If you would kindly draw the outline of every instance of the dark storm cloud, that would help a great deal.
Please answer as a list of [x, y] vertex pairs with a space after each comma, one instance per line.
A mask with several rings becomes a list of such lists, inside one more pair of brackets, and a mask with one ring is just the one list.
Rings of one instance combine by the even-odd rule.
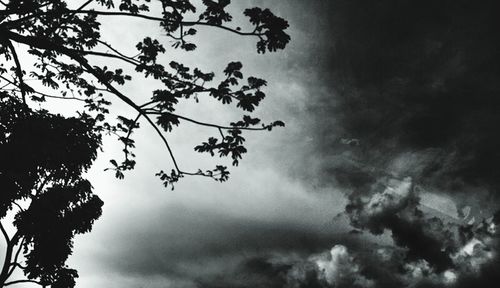
[[233, 275], [226, 275], [203, 281], [201, 287], [242, 287], [263, 287], [276, 288], [280, 287], [295, 288], [326, 288], [330, 287], [347, 288], [373, 287], [373, 281], [365, 277], [361, 272], [361, 267], [356, 258], [352, 256], [349, 249], [342, 245], [335, 245], [334, 247], [324, 252], [311, 255], [307, 257], [291, 256], [286, 254], [263, 257], [256, 257], [243, 262], [235, 271]]
[[[268, 221], [241, 218], [206, 210], [190, 215], [183, 208], [176, 206], [157, 213], [160, 219], [168, 219], [168, 229], [151, 229], [150, 225], [157, 227], [157, 223], [150, 223], [143, 226], [143, 230], [127, 231], [125, 235], [121, 235], [121, 243], [110, 248], [109, 255], [113, 258], [102, 257], [101, 261], [114, 268], [117, 273], [134, 277], [138, 279], [159, 277], [192, 284], [188, 287], [279, 287], [301, 282], [300, 287], [316, 287], [308, 284], [323, 281], [322, 287], [329, 287], [327, 282], [317, 275], [321, 272], [310, 255], [322, 255], [321, 259], [328, 259], [328, 251], [338, 243], [348, 243], [348, 249], [359, 250], [366, 243], [346, 233], [341, 234], [335, 231], [330, 225], [322, 227], [311, 227], [274, 220]], [[134, 219], [139, 222], [149, 223], [144, 219]]]
[[[484, 1], [480, 3], [469, 1], [396, 1], [392, 0], [374, 1], [312, 1], [322, 5], [319, 18], [329, 20], [329, 29], [321, 33], [334, 49], [329, 50], [328, 67], [323, 67], [324, 84], [331, 88], [333, 93], [315, 101], [324, 105], [316, 110], [317, 145], [322, 154], [333, 156], [343, 152], [356, 162], [331, 165], [329, 173], [338, 174], [339, 183], [352, 185], [373, 183], [379, 176], [362, 170], [370, 165], [386, 171], [395, 158], [403, 153], [417, 152], [429, 160], [415, 171], [404, 171], [422, 185], [430, 185], [451, 191], [473, 186], [483, 186], [494, 189], [499, 185], [500, 136], [496, 131], [500, 116], [499, 110], [500, 74], [500, 41], [496, 36], [500, 21], [495, 12], [499, 6], [497, 1]], [[347, 146], [343, 139], [357, 139]], [[365, 166], [359, 168], [356, 161]], [[335, 121], [324, 121], [330, 117]]]
[[373, 194], [368, 201], [364, 201], [360, 198], [354, 199], [347, 205], [346, 210], [351, 220], [352, 225], [358, 228], [366, 229], [375, 234], [382, 234], [386, 229], [390, 231], [396, 245], [407, 248], [408, 249], [407, 260], [414, 260], [423, 259], [435, 267], [437, 271], [441, 272], [453, 266], [450, 254], [458, 249], [458, 241], [452, 242], [453, 234], [447, 228], [440, 219], [435, 217], [429, 218], [424, 217], [423, 212], [418, 208], [419, 198], [415, 195], [411, 179], [406, 179], [397, 183], [391, 183], [392, 187], [388, 187], [383, 190]]
[[497, 244], [487, 245], [496, 255], [479, 267], [485, 268], [470, 274], [460, 268], [476, 258], [471, 256], [462, 264], [452, 257], [471, 239], [460, 239], [457, 224], [450, 229], [442, 219], [431, 217], [421, 210], [422, 202], [417, 192], [402, 196], [390, 192], [394, 187], [391, 183], [409, 177], [416, 190], [447, 194], [456, 203], [458, 208], [469, 205], [479, 220], [492, 214], [500, 206], [500, 167], [500, 135], [497, 131], [500, 120], [500, 40], [497, 36], [500, 19], [495, 12], [500, 8], [498, 1], [416, 1], [404, 0], [358, 1], [337, 0], [333, 1], [311, 1], [318, 19], [329, 19], [319, 24], [323, 29], [313, 40], [330, 50], [312, 46], [311, 53], [324, 61], [316, 65], [321, 88], [331, 93], [314, 93], [308, 106], [314, 116], [309, 125], [314, 132], [315, 157], [309, 157], [320, 163], [314, 171], [322, 185], [342, 188], [349, 200], [346, 211], [354, 226], [378, 234], [388, 230], [396, 245], [407, 249], [398, 266], [421, 272], [428, 264], [435, 278], [427, 277], [427, 282], [443, 286], [444, 273], [450, 269], [456, 269], [458, 283], [466, 283], [466, 279], [486, 279], [491, 266], [498, 267]]

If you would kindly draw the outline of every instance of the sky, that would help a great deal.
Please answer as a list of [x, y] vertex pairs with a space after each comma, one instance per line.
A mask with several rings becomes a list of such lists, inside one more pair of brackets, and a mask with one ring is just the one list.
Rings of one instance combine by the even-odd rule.
[[[287, 128], [266, 132], [246, 133], [249, 152], [238, 167], [233, 168], [229, 183], [217, 183], [209, 179], [192, 177], [183, 179], [172, 192], [164, 187], [154, 173], [172, 168], [166, 151], [155, 134], [146, 125], [136, 134], [138, 167], [122, 180], [115, 180], [112, 173], [103, 172], [112, 157], [120, 153], [121, 148], [115, 139], [107, 139], [104, 151], [89, 173], [96, 192], [105, 202], [102, 215], [91, 233], [77, 236], [73, 255], [68, 263], [79, 271], [78, 287], [203, 287], [213, 285], [251, 285], [244, 272], [246, 262], [273, 257], [300, 257], [328, 250], [343, 238], [349, 238], [349, 229], [346, 219], [334, 220], [335, 216], [344, 210], [345, 200], [340, 191], [319, 184], [319, 179], [307, 179], [315, 174], [302, 164], [307, 153], [314, 157], [314, 133], [309, 129], [313, 121], [307, 99], [318, 93], [329, 94], [327, 87], [321, 87], [322, 80], [317, 66], [327, 61], [324, 44], [310, 41], [310, 33], [325, 33], [327, 23], [315, 23], [315, 14], [321, 7], [308, 7], [299, 2], [235, 1], [232, 8], [237, 22], [243, 20], [242, 9], [256, 6], [267, 7], [290, 22], [292, 43], [282, 52], [259, 55], [255, 49], [255, 40], [238, 37], [227, 32], [201, 28], [196, 42], [198, 49], [193, 53], [170, 51], [164, 61], [173, 60], [220, 73], [228, 62], [237, 60], [242, 61], [244, 73], [264, 78], [270, 83], [265, 89], [267, 97], [256, 113], [264, 120], [284, 120]], [[187, 124], [168, 136], [180, 166], [191, 169], [212, 167], [219, 160], [193, 152], [193, 147], [214, 132]], [[155, 37], [161, 37], [160, 30], [154, 22], [140, 21], [132, 22], [128, 35], [123, 35], [121, 19], [110, 19], [103, 28], [103, 35], [110, 35], [111, 43], [135, 43], [148, 33]], [[200, 104], [187, 106], [183, 115], [196, 115], [197, 119], [222, 123], [241, 117], [236, 110], [226, 111], [216, 103], [200, 100]], [[152, 90], [148, 85], [134, 83], [125, 88], [128, 95], [141, 95], [145, 101]], [[301, 6], [309, 10], [306, 17], [300, 13]], [[116, 101], [117, 108], [130, 113]], [[308, 22], [315, 24], [309, 27], [303, 25]], [[268, 279], [254, 279], [260, 283]], [[131, 45], [129, 54], [133, 54], [134, 49]]]
[[[166, 189], [154, 173], [173, 168], [167, 152], [153, 131], [145, 125], [135, 134], [138, 166], [122, 180], [115, 179], [112, 173], [103, 171], [111, 159], [120, 154], [121, 147], [115, 139], [106, 139], [103, 151], [87, 176], [104, 202], [103, 214], [90, 233], [77, 236], [69, 265], [79, 271], [78, 287], [159, 287], [268, 288], [359, 287], [497, 287], [499, 262], [497, 225], [500, 220], [498, 187], [500, 179], [497, 124], [500, 117], [498, 96], [500, 75], [497, 3], [449, 0], [436, 1], [384, 0], [379, 1], [315, 0], [232, 1], [231, 10], [239, 26], [244, 19], [242, 9], [255, 6], [270, 8], [275, 14], [289, 20], [291, 41], [286, 50], [275, 53], [257, 54], [254, 39], [238, 37], [225, 31], [201, 28], [195, 41], [199, 48], [193, 52], [168, 51], [162, 60], [172, 60], [220, 73], [229, 61], [242, 61], [244, 73], [268, 79], [267, 97], [255, 113], [263, 120], [284, 120], [286, 127], [269, 132], [246, 133], [248, 153], [239, 166], [232, 168], [230, 181], [222, 184], [205, 178], [187, 177], [172, 190]], [[186, 123], [167, 135], [181, 169], [211, 168], [219, 159], [195, 153], [193, 147], [208, 137], [212, 131]], [[146, 36], [163, 37], [156, 23], [140, 20], [124, 23], [122, 18], [107, 18], [102, 28], [103, 36], [127, 54], [134, 54], [134, 43]], [[227, 109], [208, 99], [200, 99], [200, 103], [183, 104], [179, 111], [203, 121], [222, 123], [238, 118], [237, 110]], [[156, 84], [149, 81], [133, 81], [121, 89], [138, 102], [146, 101]], [[126, 114], [132, 110], [113, 100], [113, 113]], [[94, 57], [95, 64], [114, 65]]]

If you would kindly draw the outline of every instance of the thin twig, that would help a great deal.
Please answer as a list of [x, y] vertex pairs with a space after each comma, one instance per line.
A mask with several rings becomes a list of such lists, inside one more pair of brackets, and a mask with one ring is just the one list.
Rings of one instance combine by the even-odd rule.
[[[109, 44], [103, 41], [99, 40], [96, 41], [99, 43], [100, 43], [105, 46], [112, 50], [112, 51], [125, 58], [132, 59], [130, 60], [135, 60], [134, 58], [138, 56], [132, 56], [134, 57], [127, 56], [117, 50]], [[141, 54], [136, 54], [139, 55]]]
[[14, 201], [13, 203], [12, 201], [13, 204], [17, 206], [20, 210], [20, 211], [24, 211], [24, 210], [18, 203]]
[[138, 121], [142, 115], [143, 114], [139, 113], [130, 126], [128, 130], [128, 132], [126, 136], [124, 141], [125, 149], [123, 150], [125, 155], [125, 159], [128, 160], [128, 155], [129, 153], [127, 147], [126, 141], [128, 141], [129, 140], [132, 133]]
[[15, 285], [13, 284], [29, 283], [33, 283], [43, 286], [43, 284], [41, 282], [33, 280], [25, 279], [21, 279], [23, 280], [16, 280], [9, 282], [4, 283], [4, 286]]
[[78, 53], [80, 53], [88, 55], [100, 56], [104, 57], [113, 58], [119, 59], [134, 65], [136, 66], [140, 64], [140, 63], [135, 61], [135, 59], [129, 58], [125, 56], [123, 56], [101, 52], [95, 51], [85, 50], [67, 49]]
[[[82, 98], [74, 97], [68, 97], [52, 95], [44, 93], [37, 91], [33, 91], [33, 93], [40, 95], [47, 98], [61, 99], [66, 100], [75, 100], [85, 102], [86, 100]], [[18, 89], [4, 89], [4, 91], [8, 91], [19, 92], [21, 91]]]
[[203, 122], [198, 121], [193, 119], [176, 114], [170, 112], [148, 111], [147, 114], [160, 115], [164, 114], [168, 114], [183, 120], [194, 123], [201, 126], [205, 126], [215, 128], [227, 130], [235, 130], [233, 129], [245, 130], [258, 131], [267, 130], [269, 126], [261, 127], [262, 128], [244, 127], [236, 126], [232, 127], [219, 125]]

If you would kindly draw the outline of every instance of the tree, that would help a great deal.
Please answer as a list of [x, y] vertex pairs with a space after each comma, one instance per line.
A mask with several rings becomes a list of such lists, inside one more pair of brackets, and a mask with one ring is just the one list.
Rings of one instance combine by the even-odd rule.
[[[119, 0], [87, 0], [72, 8], [76, 1], [14, 0], [2, 0], [0, 14], [0, 54], [6, 59], [0, 66], [0, 183], [0, 219], [5, 220], [7, 215], [14, 215], [13, 225], [16, 231], [12, 236], [0, 222], [0, 227], [6, 242], [5, 260], [0, 275], [0, 286], [6, 286], [27, 282], [54, 287], [73, 287], [78, 273], [64, 264], [72, 251], [73, 238], [76, 234], [89, 232], [100, 215], [103, 202], [93, 193], [91, 183], [82, 176], [96, 158], [103, 136], [115, 135], [123, 146], [124, 157], [121, 161], [110, 160], [111, 168], [119, 179], [135, 166], [133, 134], [142, 119], [155, 130], [170, 156], [173, 168], [169, 173], [161, 171], [157, 174], [166, 186], [170, 186], [185, 176], [205, 176], [224, 183], [229, 177], [228, 167], [219, 164], [212, 170], [185, 171], [180, 168], [165, 135], [185, 121], [212, 129], [215, 135], [193, 149], [198, 152], [230, 158], [236, 166], [246, 151], [242, 134], [246, 130], [270, 130], [274, 127], [284, 125], [280, 120], [262, 125], [261, 120], [250, 115], [266, 96], [262, 89], [266, 84], [265, 80], [255, 77], [243, 78], [241, 62], [230, 62], [219, 78], [212, 72], [206, 72], [172, 61], [165, 65], [162, 54], [168, 51], [160, 40], [147, 37], [135, 45], [137, 56], [127, 56], [116, 47], [102, 39], [99, 29], [107, 17], [121, 17], [125, 20], [136, 18], [157, 23], [169, 41], [174, 41], [171, 48], [192, 51], [198, 47], [189, 39], [197, 33], [198, 26], [206, 26], [257, 39], [258, 53], [273, 52], [284, 48], [291, 38], [285, 33], [288, 23], [267, 9], [256, 8], [246, 9], [243, 14], [250, 19], [251, 30], [247, 31], [229, 25], [233, 17], [227, 11], [230, 0], [211, 1], [205, 0], [197, 7], [189, 0]], [[240, 120], [224, 125], [203, 122], [175, 112], [178, 102], [193, 100], [197, 101], [199, 96], [217, 99], [221, 105], [235, 105], [246, 113]], [[151, 101], [140, 103], [119, 90], [118, 86], [134, 82], [136, 77], [153, 78], [163, 88], [152, 91]], [[83, 107], [72, 117], [51, 113], [46, 100], [50, 98], [66, 101], [80, 101]], [[134, 109], [137, 115], [119, 115], [117, 121], [109, 121], [110, 97], [116, 97]], [[94, 56], [108, 59], [113, 68], [92, 64]], [[10, 279], [17, 268], [27, 277], [17, 280]], [[134, 79], [126, 72], [131, 70], [123, 65], [132, 67]]]

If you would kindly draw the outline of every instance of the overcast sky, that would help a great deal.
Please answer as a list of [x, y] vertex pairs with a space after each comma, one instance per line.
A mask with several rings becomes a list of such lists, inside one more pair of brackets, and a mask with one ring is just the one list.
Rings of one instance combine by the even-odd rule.
[[[231, 170], [232, 174], [229, 182], [221, 184], [207, 179], [194, 177], [183, 179], [173, 191], [164, 188], [154, 173], [172, 168], [166, 151], [154, 133], [145, 126], [136, 136], [138, 165], [124, 180], [115, 180], [112, 173], [102, 173], [108, 162], [121, 148], [114, 139], [107, 140], [104, 152], [89, 174], [96, 191], [105, 202], [104, 212], [90, 234], [77, 236], [74, 254], [69, 262], [78, 269], [80, 276], [77, 287], [201, 287], [205, 285], [240, 285], [228, 283], [242, 281], [235, 271], [248, 260], [282, 253], [286, 255], [293, 253], [308, 255], [330, 249], [349, 231], [344, 220], [334, 224], [333, 218], [344, 209], [345, 200], [340, 192], [322, 185], [313, 177], [314, 163], [314, 138], [310, 101], [319, 94], [332, 94], [322, 83], [322, 66], [327, 60], [328, 43], [321, 34], [325, 34], [328, 24], [319, 13], [322, 7], [305, 5], [299, 1], [235, 1], [233, 10], [237, 23], [243, 19], [242, 9], [255, 6], [268, 7], [274, 12], [289, 21], [292, 41], [285, 51], [260, 55], [255, 52], [255, 39], [247, 39], [222, 31], [201, 28], [196, 43], [199, 48], [193, 53], [168, 52], [165, 61], [170, 61], [172, 56], [177, 61], [220, 73], [228, 62], [238, 60], [243, 62], [245, 75], [254, 75], [268, 80], [267, 98], [256, 113], [264, 120], [283, 120], [287, 127], [270, 132], [247, 133], [249, 153], [240, 166]], [[169, 137], [180, 165], [186, 169], [209, 168], [218, 163], [216, 159], [194, 153], [193, 147], [214, 132], [185, 124]], [[161, 38], [161, 31], [154, 22], [142, 21], [132, 22], [125, 35], [121, 19], [113, 19], [102, 29], [127, 52], [127, 42], [133, 43], [147, 35]], [[226, 111], [220, 105], [201, 99], [200, 103], [185, 108], [184, 114], [194, 115], [199, 119], [220, 123], [239, 118], [234, 110]], [[141, 97], [146, 100], [152, 89], [144, 84], [135, 82], [124, 91], [129, 95]]]
[[[249, 152], [238, 168], [234, 168], [229, 182], [222, 184], [206, 179], [193, 177], [183, 179], [173, 191], [164, 188], [154, 173], [172, 168], [167, 152], [153, 132], [146, 125], [136, 133], [138, 166], [123, 179], [117, 181], [111, 173], [103, 172], [109, 160], [120, 153], [119, 143], [113, 139], [106, 140], [105, 149], [88, 175], [99, 195], [105, 202], [103, 214], [90, 234], [77, 236], [73, 255], [68, 263], [81, 274], [76, 287], [220, 287], [441, 287], [445, 286], [472, 287], [486, 278], [492, 280], [497, 263], [498, 233], [494, 231], [496, 218], [490, 218], [498, 207], [498, 145], [500, 141], [493, 123], [498, 123], [498, 49], [493, 2], [480, 7], [464, 1], [398, 1], [257, 0], [232, 2], [236, 24], [243, 20], [240, 10], [255, 6], [267, 7], [290, 22], [291, 44], [283, 51], [258, 56], [255, 49], [255, 40], [212, 29], [200, 29], [196, 41], [198, 48], [193, 54], [170, 50], [164, 58], [220, 73], [229, 61], [242, 60], [245, 74], [268, 79], [267, 98], [255, 114], [266, 120], [283, 120], [287, 127], [268, 133], [247, 133]], [[218, 163], [216, 159], [194, 153], [193, 147], [213, 132], [186, 123], [167, 135], [182, 169], [209, 168]], [[128, 54], [133, 54], [135, 43], [145, 36], [163, 37], [156, 23], [140, 20], [127, 23], [111, 18], [104, 22], [102, 34]], [[179, 113], [218, 123], [237, 119], [236, 112], [201, 98], [200, 103], [183, 105]], [[135, 81], [121, 89], [132, 98], [147, 100], [155, 83]], [[115, 113], [128, 113], [127, 108], [115, 101]], [[456, 225], [468, 222], [472, 224], [462, 231]]]

